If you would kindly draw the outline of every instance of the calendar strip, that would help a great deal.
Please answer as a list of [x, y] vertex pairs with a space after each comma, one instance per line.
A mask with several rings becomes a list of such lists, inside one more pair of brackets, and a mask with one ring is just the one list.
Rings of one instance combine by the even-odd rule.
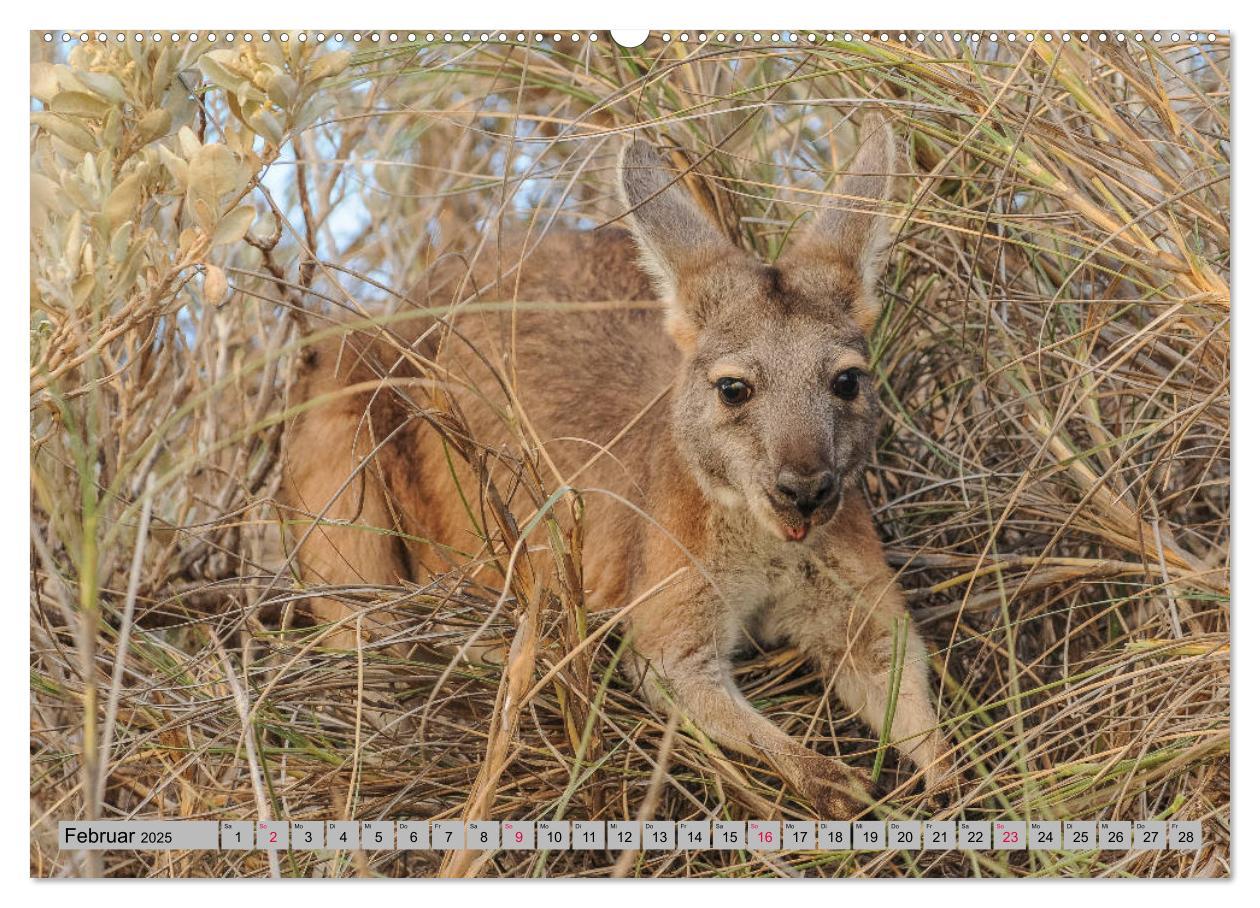
[[364, 850], [369, 851], [452, 850], [761, 851], [1098, 851], [1196, 851], [1203, 846], [1203, 822], [1182, 820], [1095, 821], [917, 820], [807, 821], [803, 820], [594, 821], [568, 820], [231, 820], [223, 821], [63, 821], [58, 824], [60, 850]]

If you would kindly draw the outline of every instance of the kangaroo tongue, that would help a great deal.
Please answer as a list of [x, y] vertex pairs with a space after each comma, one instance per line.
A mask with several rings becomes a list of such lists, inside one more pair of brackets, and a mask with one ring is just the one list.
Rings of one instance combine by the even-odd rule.
[[783, 530], [786, 537], [789, 541], [800, 541], [804, 539], [808, 532], [809, 528], [808, 522], [803, 522], [801, 526], [797, 527], [783, 524]]

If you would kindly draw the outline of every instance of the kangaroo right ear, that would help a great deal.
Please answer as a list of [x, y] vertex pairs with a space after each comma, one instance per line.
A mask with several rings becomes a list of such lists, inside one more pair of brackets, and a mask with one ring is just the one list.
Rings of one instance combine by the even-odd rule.
[[842, 201], [841, 207], [824, 209], [801, 240], [791, 246], [781, 260], [785, 263], [806, 261], [834, 271], [847, 270], [857, 274], [861, 290], [852, 302], [851, 313], [863, 330], [870, 331], [879, 315], [876, 285], [886, 265], [893, 238], [891, 230], [894, 219], [886, 209], [894, 194], [899, 155], [895, 133], [889, 123], [879, 114], [868, 114], [862, 124], [859, 149], [847, 173], [840, 182], [838, 194]]
[[628, 209], [626, 218], [641, 250], [643, 265], [655, 280], [660, 296], [672, 304], [676, 304], [680, 280], [686, 273], [702, 267], [733, 248], [719, 230], [690, 197], [678, 173], [666, 167], [658, 150], [646, 141], [635, 140], [623, 150], [619, 165], [619, 185], [621, 197]]

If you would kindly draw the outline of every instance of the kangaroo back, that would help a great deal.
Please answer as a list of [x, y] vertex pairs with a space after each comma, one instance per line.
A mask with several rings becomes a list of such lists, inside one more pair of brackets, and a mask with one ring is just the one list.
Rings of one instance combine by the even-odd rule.
[[[349, 588], [423, 581], [466, 560], [479, 545], [464, 502], [477, 511], [481, 482], [457, 450], [433, 428], [433, 420], [459, 414], [450, 430], [478, 456], [490, 450], [505, 455], [486, 459], [488, 476], [509, 491], [520, 450], [560, 470], [577, 470], [639, 415], [640, 430], [620, 439], [619, 453], [637, 464], [652, 446], [640, 437], [661, 421], [639, 413], [669, 382], [677, 354], [662, 329], [651, 282], [638, 266], [636, 245], [625, 231], [611, 228], [595, 231], [555, 231], [536, 243], [517, 233], [487, 245], [471, 269], [458, 255], [445, 257], [409, 296], [418, 317], [313, 342], [301, 358], [290, 401], [298, 411], [288, 429], [282, 499], [292, 522], [303, 583]], [[604, 458], [583, 473], [583, 481], [640, 498], [642, 480]], [[322, 623], [345, 621], [347, 606], [324, 596], [309, 609]], [[353, 646], [353, 626], [333, 630], [330, 645]], [[525, 508], [529, 502], [509, 500], [509, 506]]]

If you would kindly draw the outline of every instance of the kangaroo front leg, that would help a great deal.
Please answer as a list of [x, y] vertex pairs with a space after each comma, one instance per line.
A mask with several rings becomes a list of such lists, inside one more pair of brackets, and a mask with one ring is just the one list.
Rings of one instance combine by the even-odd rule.
[[[923, 773], [926, 791], [937, 791], [950, 768], [948, 745], [940, 732], [928, 675], [926, 651], [917, 631], [907, 618], [904, 627], [904, 655], [888, 737], [892, 744], [908, 756]], [[871, 649], [862, 648], [841, 654], [832, 653], [820, 665], [830, 680], [834, 679], [835, 694], [850, 709], [859, 713], [866, 723], [877, 731], [883, 729], [888, 717], [890, 690], [895, 677], [894, 633], [891, 628], [872, 642]]]
[[669, 635], [656, 635], [641, 623], [635, 628], [636, 670], [650, 699], [658, 709], [667, 710], [671, 697], [686, 717], [704, 734], [724, 748], [759, 759], [770, 765], [795, 791], [812, 803], [821, 818], [833, 819], [858, 817], [869, 803], [868, 786], [858, 774], [841, 763], [808, 749], [758, 712], [739, 691], [734, 682], [727, 652], [715, 639], [714, 625], [704, 620], [691, 622], [679, 612], [695, 614], [696, 607], [674, 610]]
[[[877, 732], [885, 727], [892, 683], [899, 679], [888, 739], [923, 772], [926, 790], [937, 790], [950, 769], [949, 748], [940, 730], [929, 680], [926, 647], [901, 601], [900, 593], [890, 578], [875, 600], [849, 608], [839, 607], [833, 602], [779, 623], [787, 637], [815, 662], [838, 699]], [[897, 679], [895, 668], [900, 659], [900, 675]]]

